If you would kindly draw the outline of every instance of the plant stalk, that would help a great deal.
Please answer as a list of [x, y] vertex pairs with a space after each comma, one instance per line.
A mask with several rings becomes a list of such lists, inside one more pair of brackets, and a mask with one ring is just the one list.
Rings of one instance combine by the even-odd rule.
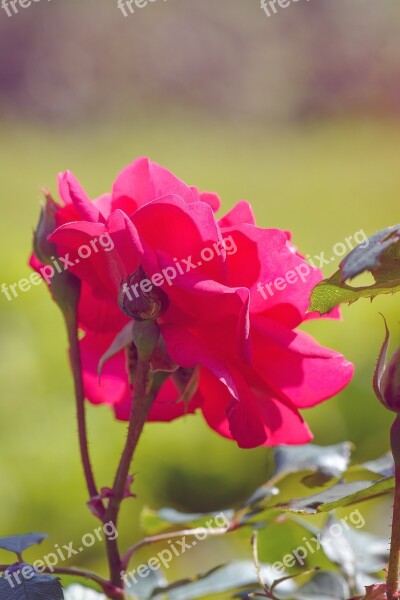
[[396, 600], [399, 596], [399, 578], [400, 556], [400, 416], [398, 415], [395, 420], [391, 429], [391, 444], [395, 465], [395, 486], [392, 525], [390, 551], [387, 580], [387, 596], [388, 600]]
[[[104, 519], [105, 522], [112, 522], [116, 529], [117, 527], [121, 503], [124, 497], [131, 463], [151, 405], [147, 400], [146, 395], [146, 390], [150, 365], [150, 360], [139, 357], [136, 368], [135, 389], [130, 417], [126, 442], [114, 481], [113, 488], [113, 493], [106, 511]], [[106, 542], [111, 582], [116, 587], [123, 587], [121, 573], [123, 569], [122, 562], [118, 546], [117, 537], [114, 541], [107, 538]]]

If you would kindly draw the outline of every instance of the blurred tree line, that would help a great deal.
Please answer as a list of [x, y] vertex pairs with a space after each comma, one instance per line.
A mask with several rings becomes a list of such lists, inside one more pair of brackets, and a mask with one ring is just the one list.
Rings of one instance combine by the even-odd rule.
[[392, 114], [400, 111], [400, 45], [398, 29], [400, 6], [398, 0], [310, 0], [300, 0], [269, 18], [262, 11], [259, 0], [155, 0], [125, 19], [115, 0], [39, 0], [10, 18], [0, 8], [0, 109], [7, 118], [17, 115], [68, 123], [94, 117], [101, 118], [146, 111], [173, 110], [195, 111], [218, 117], [222, 115], [238, 120], [292, 121], [315, 116], [365, 114]]

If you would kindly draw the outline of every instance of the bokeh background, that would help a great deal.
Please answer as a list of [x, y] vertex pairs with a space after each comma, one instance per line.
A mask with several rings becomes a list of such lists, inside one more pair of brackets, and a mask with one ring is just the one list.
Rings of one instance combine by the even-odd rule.
[[[398, 0], [321, 0], [299, 0], [268, 19], [256, 0], [157, 0], [124, 19], [114, 0], [39, 0], [10, 18], [0, 9], [0, 99], [1, 281], [10, 284], [30, 274], [26, 263], [39, 210], [40, 186], [46, 184], [56, 193], [56, 172], [71, 168], [93, 197], [109, 190], [116, 173], [135, 156], [148, 155], [194, 186], [220, 193], [226, 211], [242, 198], [252, 201], [259, 224], [293, 230], [295, 242], [304, 254], [332, 256], [333, 245], [363, 229], [368, 235], [399, 220], [400, 176], [400, 39], [398, 33], [400, 10]], [[52, 536], [32, 558], [94, 530], [96, 523], [85, 508], [85, 492], [78, 456], [71, 384], [62, 319], [43, 285], [10, 302], [0, 295], [0, 392], [0, 535], [44, 530]], [[222, 509], [240, 501], [269, 476], [272, 455], [268, 449], [244, 451], [213, 433], [198, 414], [170, 424], [148, 425], [133, 467], [138, 500], [125, 503], [122, 536], [125, 544], [141, 537], [138, 515], [142, 506], [170, 506], [190, 512]], [[373, 396], [370, 380], [384, 332], [379, 310], [385, 314], [393, 331], [393, 343], [399, 342], [398, 301], [396, 295], [343, 308], [343, 322], [315, 322], [306, 327], [323, 343], [343, 352], [357, 366], [354, 381], [340, 396], [306, 413], [318, 444], [331, 444], [347, 439], [355, 443], [355, 457], [365, 461], [387, 451], [389, 418]], [[100, 484], [109, 486], [125, 433], [124, 424], [115, 423], [109, 409], [89, 407], [90, 437], [95, 466]], [[214, 540], [173, 566], [177, 575], [205, 568], [235, 555], [249, 556], [248, 546]], [[99, 544], [74, 562], [88, 567], [104, 569], [103, 550]], [[380, 521], [371, 517], [369, 529], [386, 531], [385, 505], [379, 505]], [[324, 272], [329, 276], [341, 259], [336, 257]]]

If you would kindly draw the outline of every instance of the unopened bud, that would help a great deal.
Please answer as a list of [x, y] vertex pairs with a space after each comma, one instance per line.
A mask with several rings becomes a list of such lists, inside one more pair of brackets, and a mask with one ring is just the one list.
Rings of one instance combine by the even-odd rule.
[[375, 393], [378, 398], [387, 409], [400, 414], [400, 348], [396, 350], [389, 362], [386, 365], [386, 359], [389, 342], [389, 331], [385, 322], [386, 333], [384, 342], [379, 356], [377, 365], [375, 370], [373, 384]]
[[119, 305], [122, 311], [129, 317], [138, 321], [154, 320], [164, 313], [168, 306], [168, 297], [166, 293], [158, 287], [154, 286], [147, 276], [142, 267], [140, 265], [136, 272], [131, 274], [121, 284], [119, 295]]
[[383, 374], [381, 382], [381, 392], [385, 406], [389, 409], [397, 413], [400, 413], [400, 348], [398, 348], [392, 357]]
[[59, 208], [52, 198], [48, 190], [44, 189], [43, 191], [46, 199], [45, 205], [42, 207], [38, 224], [34, 232], [33, 245], [33, 249], [36, 256], [43, 264], [49, 263], [56, 253], [56, 245], [48, 241], [49, 235], [53, 233], [56, 227], [56, 221], [55, 216], [58, 209]]

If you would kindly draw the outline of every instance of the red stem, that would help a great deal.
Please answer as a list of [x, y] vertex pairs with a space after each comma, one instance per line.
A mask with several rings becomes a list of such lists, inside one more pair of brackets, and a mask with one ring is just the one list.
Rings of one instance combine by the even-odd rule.
[[[88, 443], [84, 393], [82, 377], [81, 362], [79, 343], [77, 332], [77, 323], [76, 310], [64, 314], [68, 334], [68, 338], [70, 350], [70, 359], [74, 382], [79, 441], [81, 457], [88, 491], [91, 498], [98, 496], [98, 491], [94, 476], [89, 453]], [[105, 512], [103, 503], [99, 500], [99, 505], [100, 517]]]
[[398, 598], [399, 584], [400, 548], [400, 417], [397, 416], [391, 429], [391, 443], [392, 451], [395, 463], [395, 486], [393, 512], [392, 528], [391, 541], [387, 581], [387, 596], [388, 600], [395, 600]]
[[[117, 529], [118, 518], [121, 504], [124, 497], [130, 466], [151, 405], [146, 397], [146, 391], [150, 361], [139, 357], [136, 368], [135, 387], [126, 443], [113, 484], [113, 494], [108, 505], [104, 519], [105, 522], [112, 522]], [[121, 571], [122, 571], [122, 563], [118, 546], [117, 539], [113, 540], [107, 538], [106, 542], [111, 581], [114, 586], [118, 587], [122, 587]]]

